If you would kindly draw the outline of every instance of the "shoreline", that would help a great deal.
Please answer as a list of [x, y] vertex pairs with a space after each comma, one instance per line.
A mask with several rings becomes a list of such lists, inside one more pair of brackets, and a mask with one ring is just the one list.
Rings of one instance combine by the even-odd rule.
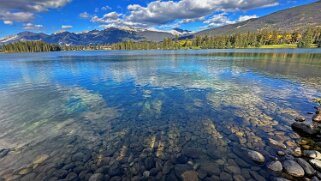
[[60, 52], [80, 52], [99, 51], [158, 51], [156, 50], [163, 51], [173, 51], [192, 50], [255, 50], [253, 49], [262, 50], [284, 50], [288, 49], [295, 50], [303, 50], [308, 49], [315, 50], [320, 49], [321, 51], [321, 48], [314, 47], [310, 48], [304, 48], [284, 47], [282, 48], [275, 45], [275, 47], [273, 47], [274, 45], [270, 46], [258, 47], [240, 48], [227, 48], [209, 49], [195, 48], [177, 49], [141, 49], [123, 50], [104, 49], [99, 50], [95, 49], [89, 50], [91, 49], [85, 50], [70, 50], [52, 51], [47, 51], [29, 52], [1, 52], [0, 50], [0, 54], [9, 54], [28, 53], [41, 53]]

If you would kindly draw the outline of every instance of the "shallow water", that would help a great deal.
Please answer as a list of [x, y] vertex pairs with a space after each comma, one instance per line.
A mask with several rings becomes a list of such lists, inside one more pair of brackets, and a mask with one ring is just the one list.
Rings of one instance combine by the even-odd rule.
[[147, 179], [148, 174], [150, 180], [169, 180], [182, 179], [181, 176], [192, 178], [194, 173], [187, 170], [195, 170], [201, 180], [241, 178], [258, 180], [263, 179], [270, 180], [276, 177], [289, 177], [285, 174], [272, 174], [265, 165], [252, 162], [245, 154], [248, 149], [261, 152], [268, 162], [276, 158], [283, 160], [275, 153], [281, 149], [269, 145], [269, 138], [285, 143], [288, 150], [294, 149], [302, 138], [291, 129], [294, 118], [301, 115], [309, 119], [313, 116], [306, 113], [314, 111], [312, 99], [321, 96], [321, 50], [314, 49], [298, 50], [253, 50], [210, 50], [188, 51], [103, 51], [20, 54], [0, 54], [0, 150], [9, 150], [0, 160], [0, 179], [11, 180], [87, 180], [95, 173], [102, 173], [104, 179], [123, 180]]

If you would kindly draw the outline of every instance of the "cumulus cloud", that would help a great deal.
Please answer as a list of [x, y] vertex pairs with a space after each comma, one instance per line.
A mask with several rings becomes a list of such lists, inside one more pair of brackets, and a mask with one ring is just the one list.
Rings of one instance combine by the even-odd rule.
[[0, 10], [0, 20], [7, 21], [16, 22], [14, 21], [21, 22], [25, 22], [29, 21], [33, 19], [33, 14], [28, 12], [11, 12]]
[[61, 28], [64, 29], [70, 29], [74, 27], [70, 25], [69, 25], [62, 25]]
[[100, 24], [101, 27], [122, 26], [129, 26], [133, 28], [159, 27], [163, 27], [167, 25], [179, 27], [180, 25], [195, 22], [202, 22], [211, 26], [220, 26], [234, 23], [257, 17], [255, 16], [243, 16], [238, 20], [230, 20], [228, 16], [229, 13], [239, 11], [245, 11], [251, 9], [273, 6], [278, 4], [278, 0], [197, 0], [180, 0], [176, 1], [170, 0], [156, 0], [149, 3], [145, 6], [137, 4], [127, 5], [128, 12], [124, 14], [120, 14], [116, 12], [112, 12], [104, 15], [105, 16], [91, 16], [87, 13], [80, 14], [82, 18], [90, 18], [92, 22]]
[[111, 12], [109, 13], [108, 13], [104, 15], [102, 16], [104, 17], [93, 16], [91, 19], [92, 22], [102, 24], [106, 24], [121, 23], [121, 19], [119, 18], [123, 15], [115, 12]]
[[206, 19], [206, 17], [205, 16], [201, 16], [203, 17], [188, 19], [184, 19], [180, 21], [180, 24], [184, 24], [198, 21], [202, 21]]
[[139, 23], [143, 23], [153, 25], [160, 25], [172, 22], [179, 19], [183, 20], [188, 19], [192, 20], [195, 19], [210, 15], [214, 12], [240, 11], [276, 5], [278, 4], [278, 0], [204, 0], [200, 1], [190, 0], [181, 0], [177, 2], [173, 1], [162, 1], [158, 0], [150, 3], [145, 7], [137, 4], [133, 4], [128, 6], [128, 10], [130, 11], [130, 15], [127, 18], [128, 21]]
[[23, 28], [26, 30], [39, 30], [43, 28], [43, 25], [37, 25], [30, 23], [26, 23], [28, 24], [24, 24]]
[[229, 24], [233, 24], [236, 22], [231, 20], [225, 15], [227, 14], [223, 13], [222, 14], [218, 14], [213, 16], [209, 19], [203, 22], [209, 25], [211, 27], [216, 27], [225, 25]]
[[84, 19], [87, 19], [91, 17], [92, 16], [88, 13], [86, 12], [82, 12], [84, 13], [80, 13], [79, 16]]
[[247, 15], [241, 16], [236, 20], [231, 20], [227, 15], [227, 13], [220, 13], [222, 14], [217, 14], [212, 16], [212, 17], [205, 21], [203, 22], [206, 24], [211, 27], [217, 27], [226, 25], [230, 24], [234, 24], [234, 23], [246, 21], [250, 19], [256, 18], [259, 16], [255, 15]]
[[34, 0], [30, 1], [24, 0], [1, 0], [0, 7], [0, 20], [7, 21], [27, 22], [32, 20], [34, 18], [34, 14], [40, 12], [48, 11], [49, 9], [62, 7], [68, 3], [72, 1], [70, 0]]
[[241, 22], [246, 21], [250, 19], [258, 18], [258, 16], [256, 15], [247, 15], [243, 16], [240, 16], [238, 20], [238, 22]]
[[105, 6], [101, 8], [101, 10], [106, 11], [113, 9], [112, 8], [108, 6]]
[[113, 12], [103, 15], [102, 17], [94, 16], [91, 18], [91, 22], [97, 23], [101, 25], [99, 26], [102, 28], [106, 28], [115, 27], [128, 29], [135, 28], [146, 28], [149, 26], [146, 24], [133, 22], [131, 21], [127, 21], [125, 15], [117, 13], [118, 12]]
[[7, 20], [2, 22], [7, 25], [12, 25], [14, 23], [11, 21]]

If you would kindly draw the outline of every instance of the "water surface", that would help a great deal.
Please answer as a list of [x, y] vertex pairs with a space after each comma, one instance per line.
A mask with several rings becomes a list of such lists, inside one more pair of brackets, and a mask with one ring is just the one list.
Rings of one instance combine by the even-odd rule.
[[188, 51], [102, 51], [17, 54], [0, 54], [0, 150], [10, 150], [0, 160], [0, 178], [10, 180], [87, 180], [95, 173], [102, 173], [106, 179], [129, 179], [133, 180], [145, 178], [171, 180], [180, 179], [189, 170], [196, 170], [198, 177], [204, 180], [240, 178], [257, 180], [262, 179], [270, 180], [277, 175], [272, 174], [265, 166], [251, 162], [243, 153], [249, 149], [263, 153], [268, 162], [278, 155], [275, 153], [281, 149], [270, 146], [269, 138], [285, 143], [289, 150], [299, 147], [300, 136], [293, 132], [290, 126], [294, 118], [301, 115], [309, 119], [312, 115], [306, 113], [314, 111], [312, 99], [321, 96], [321, 51], [316, 49], [290, 50], [253, 50], [210, 50]]

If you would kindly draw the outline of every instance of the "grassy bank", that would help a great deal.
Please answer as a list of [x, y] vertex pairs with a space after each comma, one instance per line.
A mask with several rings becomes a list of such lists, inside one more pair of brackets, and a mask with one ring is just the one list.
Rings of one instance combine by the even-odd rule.
[[[277, 49], [288, 48], [292, 49], [290, 48], [298, 48], [297, 45], [298, 44], [277, 44], [275, 45], [263, 45], [259, 48], [268, 49]], [[317, 45], [316, 44], [312, 44], [311, 47], [312, 48], [317, 48]]]

